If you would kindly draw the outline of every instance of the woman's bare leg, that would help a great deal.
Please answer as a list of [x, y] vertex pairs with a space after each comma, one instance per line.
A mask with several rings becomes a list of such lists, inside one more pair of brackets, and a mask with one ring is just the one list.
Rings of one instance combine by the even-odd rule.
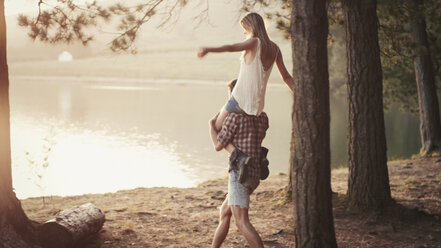
[[230, 143], [225, 147], [223, 148], [231, 155], [236, 148]]
[[222, 109], [219, 114], [216, 120], [215, 127], [217, 131], [220, 131], [224, 122], [226, 118], [229, 114], [229, 112], [223, 108]]
[[[222, 127], [223, 123], [228, 115], [229, 115], [229, 112], [224, 109], [226, 108], [222, 108], [222, 109], [219, 114], [216, 120], [215, 127], [217, 131], [220, 131]], [[235, 148], [230, 142], [224, 149], [231, 155]]]

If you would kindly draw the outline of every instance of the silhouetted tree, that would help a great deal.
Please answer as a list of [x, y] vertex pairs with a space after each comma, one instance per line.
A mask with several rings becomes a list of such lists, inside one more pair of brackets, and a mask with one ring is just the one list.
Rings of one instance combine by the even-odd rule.
[[291, 33], [293, 64], [294, 90], [292, 149], [292, 166], [291, 173], [293, 189], [296, 247], [337, 247], [336, 243], [332, 210], [330, 175], [330, 118], [329, 95], [329, 85], [327, 49], [328, 23], [325, 0], [292, 0]]
[[438, 99], [436, 95], [436, 88], [440, 86], [441, 70], [440, 66], [441, 62], [441, 24], [441, 18], [439, 14], [441, 10], [441, 1], [409, 1], [389, 0], [379, 2], [379, 12], [380, 24], [379, 33], [382, 46], [382, 62], [384, 70], [384, 89], [386, 105], [397, 101], [405, 111], [417, 114], [419, 110], [420, 122], [420, 133], [423, 146], [421, 152], [426, 153], [440, 149], [441, 133]]
[[347, 195], [351, 205], [369, 209], [379, 210], [392, 203], [387, 166], [386, 142], [383, 107], [382, 82], [382, 72], [378, 39], [378, 24], [375, 0], [344, 0], [344, 14], [346, 30], [346, 41], [347, 61], [349, 114], [348, 127], [348, 138], [349, 170], [348, 191]]
[[12, 185], [11, 162], [10, 129], [9, 85], [7, 58], [6, 27], [4, 9], [4, 0], [0, 0], [0, 200], [0, 244], [4, 247], [13, 247], [15, 248], [28, 247], [27, 243], [32, 242], [32, 233], [33, 229], [21, 206], [20, 202], [16, 197]]
[[433, 151], [441, 149], [441, 127], [439, 105], [436, 90], [435, 77], [428, 39], [427, 37], [426, 26], [422, 4], [423, 4], [423, 0], [408, 0], [410, 17], [411, 30], [410, 31], [414, 49], [413, 50], [413, 62], [415, 70], [416, 81], [418, 90], [420, 125], [420, 129], [422, 145], [422, 149], [424, 153], [430, 153]]

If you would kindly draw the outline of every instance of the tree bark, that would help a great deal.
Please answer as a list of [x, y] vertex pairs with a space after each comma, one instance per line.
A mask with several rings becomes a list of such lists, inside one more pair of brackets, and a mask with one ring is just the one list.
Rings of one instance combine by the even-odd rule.
[[336, 243], [333, 219], [330, 180], [330, 121], [328, 65], [327, 58], [327, 46], [328, 24], [325, 0], [294, 0], [292, 4], [291, 29], [291, 36], [293, 56], [294, 101], [293, 112], [293, 126], [291, 170], [292, 176], [295, 224], [296, 247], [337, 247]]
[[91, 203], [87, 203], [80, 206], [77, 206], [63, 211], [54, 219], [48, 221], [39, 228], [39, 239], [44, 248], [64, 248], [80, 246], [80, 244], [87, 242], [88, 238], [98, 233], [101, 229], [105, 220], [105, 215], [101, 210]]
[[24, 212], [19, 201], [16, 197], [12, 185], [11, 160], [10, 135], [10, 118], [9, 95], [9, 84], [7, 58], [6, 33], [6, 25], [4, 11], [4, 0], [0, 0], [0, 200], [0, 244], [4, 247], [12, 247], [16, 248], [23, 247], [29, 247], [28, 243], [32, 240], [32, 229], [31, 224]]
[[348, 123], [348, 154], [349, 178], [347, 195], [351, 205], [372, 210], [380, 210], [391, 202], [391, 197], [387, 165], [387, 153], [383, 107], [382, 82], [382, 72], [378, 39], [378, 23], [375, 0], [346, 0], [344, 8], [346, 35], [347, 67], [348, 81], [347, 85], [349, 106]]
[[418, 92], [420, 124], [420, 132], [422, 144], [422, 151], [425, 153], [430, 153], [441, 148], [441, 127], [439, 107], [435, 83], [435, 77], [426, 30], [426, 25], [422, 9], [423, 0], [408, 0], [411, 18], [411, 38], [414, 45], [414, 67]]

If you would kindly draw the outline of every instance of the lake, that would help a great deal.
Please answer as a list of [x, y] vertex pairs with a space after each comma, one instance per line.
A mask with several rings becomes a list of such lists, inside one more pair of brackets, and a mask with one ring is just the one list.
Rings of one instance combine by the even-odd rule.
[[[18, 197], [23, 198], [45, 195], [75, 195], [89, 193], [102, 193], [141, 187], [192, 187], [205, 180], [227, 176], [228, 157], [225, 151], [215, 152], [209, 138], [208, 120], [223, 106], [227, 98], [226, 82], [213, 82], [182, 80], [148, 80], [124, 78], [96, 78], [11, 76], [10, 81], [12, 164], [14, 189]], [[292, 95], [285, 85], [269, 84], [266, 99], [265, 110], [270, 120], [270, 127], [263, 145], [269, 148], [270, 173], [288, 173], [291, 132]], [[406, 158], [418, 152], [421, 147], [418, 118], [392, 108], [385, 116], [389, 159]], [[345, 166], [347, 158], [346, 146], [347, 142], [347, 118], [345, 97], [331, 99], [331, 148], [333, 168]]]

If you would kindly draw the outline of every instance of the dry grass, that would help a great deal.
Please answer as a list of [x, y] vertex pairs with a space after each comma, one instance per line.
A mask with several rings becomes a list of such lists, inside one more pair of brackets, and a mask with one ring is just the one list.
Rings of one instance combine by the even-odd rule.
[[[106, 221], [103, 229], [97, 237], [89, 243], [87, 247], [209, 247], [213, 233], [218, 223], [218, 208], [224, 199], [227, 188], [226, 178], [206, 182], [195, 188], [182, 189], [176, 188], [143, 188], [121, 191], [115, 193], [66, 197], [55, 197], [46, 200], [47, 204], [42, 206], [42, 198], [30, 198], [22, 201], [23, 206], [30, 218], [42, 222], [54, 217], [60, 210], [91, 201], [106, 213]], [[336, 236], [339, 247], [441, 247], [441, 159], [437, 157], [403, 161], [389, 163], [389, 171], [392, 194], [398, 205], [381, 215], [377, 213], [363, 213], [348, 210], [345, 200], [345, 194], [347, 187], [347, 169], [333, 170], [332, 175], [332, 187], [334, 192], [333, 207]], [[294, 247], [293, 203], [286, 203], [286, 193], [285, 188], [288, 179], [286, 175], [272, 175], [269, 179], [263, 181], [251, 198], [250, 219], [263, 238], [266, 247]], [[244, 247], [246, 243], [232, 223], [230, 232], [223, 247]]]

